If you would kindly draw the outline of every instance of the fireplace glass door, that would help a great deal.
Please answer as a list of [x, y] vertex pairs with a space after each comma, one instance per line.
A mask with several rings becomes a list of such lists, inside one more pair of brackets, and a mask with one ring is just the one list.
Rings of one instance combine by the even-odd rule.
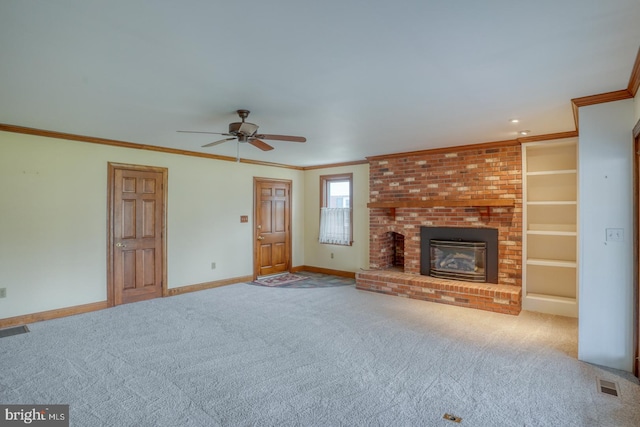
[[486, 272], [485, 268], [486, 258], [486, 242], [438, 240], [430, 240], [430, 275], [433, 277], [474, 282], [486, 282]]

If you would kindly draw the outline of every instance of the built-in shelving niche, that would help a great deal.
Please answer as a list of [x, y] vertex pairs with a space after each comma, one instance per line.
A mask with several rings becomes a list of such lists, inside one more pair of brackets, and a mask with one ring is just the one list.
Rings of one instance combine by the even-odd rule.
[[577, 197], [577, 137], [559, 140], [522, 144], [523, 176], [523, 227], [525, 231], [523, 235], [523, 309], [573, 317], [577, 317], [578, 312], [577, 259], [578, 238], [577, 227], [578, 202]]

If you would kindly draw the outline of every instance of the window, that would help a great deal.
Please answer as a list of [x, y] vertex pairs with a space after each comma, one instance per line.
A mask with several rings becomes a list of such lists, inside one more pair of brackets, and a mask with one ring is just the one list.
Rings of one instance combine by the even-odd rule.
[[351, 245], [353, 240], [352, 237], [352, 174], [342, 174], [338, 175], [325, 175], [320, 177], [320, 190], [321, 202], [319, 242], [321, 243], [343, 245]]

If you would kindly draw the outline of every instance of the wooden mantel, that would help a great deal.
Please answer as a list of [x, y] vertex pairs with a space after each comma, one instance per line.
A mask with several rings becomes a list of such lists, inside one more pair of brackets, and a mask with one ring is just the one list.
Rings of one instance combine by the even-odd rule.
[[513, 207], [516, 202], [512, 199], [458, 199], [454, 200], [420, 200], [398, 201], [372, 202], [367, 203], [367, 207], [372, 208], [418, 208], [441, 207]]
[[396, 208], [421, 208], [444, 207], [465, 207], [484, 208], [484, 211], [480, 211], [481, 216], [488, 216], [490, 219], [490, 208], [495, 207], [513, 207], [516, 202], [512, 199], [457, 199], [455, 200], [420, 200], [373, 202], [366, 203], [368, 208], [386, 208], [390, 210], [390, 215], [395, 218], [396, 212]]

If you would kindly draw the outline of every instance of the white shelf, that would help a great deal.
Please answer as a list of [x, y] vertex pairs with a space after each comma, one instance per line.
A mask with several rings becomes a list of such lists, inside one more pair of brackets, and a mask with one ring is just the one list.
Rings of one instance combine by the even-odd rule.
[[545, 171], [527, 172], [526, 175], [529, 176], [535, 176], [554, 175], [573, 174], [577, 174], [577, 170], [575, 169], [568, 169], [564, 170], [553, 170]]
[[557, 296], [552, 296], [540, 294], [532, 293], [527, 293], [526, 297], [533, 298], [540, 300], [552, 301], [557, 302], [561, 302], [569, 304], [576, 304], [576, 299], [574, 298], [561, 297]]
[[528, 265], [546, 266], [549, 267], [574, 268], [578, 267], [577, 266], [577, 262], [573, 261], [555, 260], [549, 259], [530, 258], [526, 261]]
[[563, 205], [577, 205], [577, 201], [529, 201], [525, 203], [528, 205], [554, 205], [558, 206]]
[[545, 233], [573, 233], [570, 235], [577, 235], [577, 229], [576, 224], [572, 224], [536, 223], [529, 223], [527, 233], [537, 234], [538, 233], [542, 234]]
[[531, 235], [554, 236], [577, 236], [577, 232], [575, 231], [566, 231], [546, 230], [527, 230], [526, 234]]

